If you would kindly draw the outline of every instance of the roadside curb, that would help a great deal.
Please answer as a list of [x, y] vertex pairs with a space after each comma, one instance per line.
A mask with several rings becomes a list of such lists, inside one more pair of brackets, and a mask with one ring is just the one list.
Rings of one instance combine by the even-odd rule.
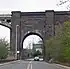
[[8, 62], [4, 63], [1, 63], [0, 66], [2, 66], [15, 63], [21, 60], [17, 60], [15, 61]]
[[55, 65], [68, 69], [70, 69], [70, 67], [58, 64]]

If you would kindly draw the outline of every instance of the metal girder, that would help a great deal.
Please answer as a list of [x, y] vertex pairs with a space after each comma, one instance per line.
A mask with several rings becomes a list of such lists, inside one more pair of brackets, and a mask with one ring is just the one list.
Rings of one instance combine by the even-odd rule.
[[11, 14], [0, 14], [0, 25], [7, 27], [11, 29]]
[[4, 22], [0, 21], [0, 25], [2, 25], [11, 29], [11, 24], [7, 23], [9, 22]]
[[0, 14], [0, 17], [11, 17], [11, 14]]

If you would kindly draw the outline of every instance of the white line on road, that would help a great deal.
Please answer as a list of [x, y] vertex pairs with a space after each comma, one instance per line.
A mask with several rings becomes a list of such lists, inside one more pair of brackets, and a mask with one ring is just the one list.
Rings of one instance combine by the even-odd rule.
[[31, 64], [31, 69], [32, 69], [32, 62]]
[[32, 61], [31, 60], [28, 64], [27, 69], [31, 68], [30, 67], [30, 64], [32, 69], [32, 64], [31, 66]]

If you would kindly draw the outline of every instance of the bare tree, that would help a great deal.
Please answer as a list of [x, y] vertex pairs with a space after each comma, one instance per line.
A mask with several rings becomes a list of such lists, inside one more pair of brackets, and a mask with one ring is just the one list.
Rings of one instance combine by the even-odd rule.
[[56, 5], [58, 6], [66, 4], [66, 3], [69, 3], [69, 4], [67, 4], [66, 9], [68, 9], [70, 12], [70, 4], [70, 0], [59, 0], [59, 3]]

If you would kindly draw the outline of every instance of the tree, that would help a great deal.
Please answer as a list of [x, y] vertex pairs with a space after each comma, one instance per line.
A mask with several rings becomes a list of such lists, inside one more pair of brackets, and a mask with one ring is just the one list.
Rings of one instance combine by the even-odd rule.
[[61, 42], [60, 38], [54, 37], [53, 37], [48, 40], [46, 40], [46, 45], [45, 43], [46, 48], [45, 46], [46, 50], [46, 55], [48, 59], [55, 58], [53, 59], [57, 59], [58, 56], [59, 58], [61, 47]]
[[46, 55], [59, 61], [68, 62], [70, 62], [70, 22], [66, 22], [65, 21], [64, 26], [61, 32], [57, 33], [57, 35], [53, 37], [48, 40], [47, 39], [45, 43], [46, 51]]
[[[70, 4], [69, 4], [70, 3], [70, 0], [59, 0], [59, 3], [57, 4], [57, 6], [63, 5], [65, 4], [68, 3], [66, 7], [70, 11]], [[68, 2], [69, 2], [69, 3]]]
[[63, 29], [61, 25], [57, 26], [55, 26], [56, 31], [55, 29], [55, 31], [56, 35], [50, 38], [48, 39], [50, 40], [46, 40], [45, 43], [45, 47], [46, 51], [44, 52], [46, 52], [46, 56], [48, 60], [52, 58], [56, 59], [58, 59], [56, 58], [60, 56], [60, 52], [62, 47], [61, 43], [62, 31]]
[[36, 56], [42, 55], [40, 51], [38, 50], [34, 52], [33, 54], [34, 58]]
[[8, 41], [5, 40], [5, 38], [1, 39], [0, 40], [0, 59], [4, 59], [7, 58], [8, 54], [8, 45], [9, 45]]
[[63, 35], [62, 40], [63, 52], [63, 56], [65, 61], [70, 62], [70, 22], [65, 22], [64, 24]]
[[38, 50], [36, 51], [37, 55], [41, 55], [41, 52]]

